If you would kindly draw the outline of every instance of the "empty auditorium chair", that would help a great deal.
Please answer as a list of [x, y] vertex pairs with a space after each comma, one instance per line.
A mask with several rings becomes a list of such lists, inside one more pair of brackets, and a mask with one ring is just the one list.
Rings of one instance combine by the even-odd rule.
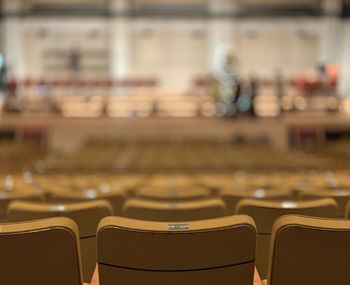
[[134, 219], [163, 222], [178, 221], [189, 221], [218, 218], [225, 216], [226, 212], [225, 205], [223, 201], [219, 199], [211, 199], [188, 202], [179, 202], [175, 203], [159, 202], [137, 199], [131, 199], [125, 203], [123, 210], [123, 216]]
[[295, 216], [286, 216], [277, 220], [273, 227], [270, 257], [268, 273], [268, 280], [267, 284], [273, 285], [318, 284], [316, 285], [343, 284], [350, 284], [349, 264], [350, 248], [350, 221], [344, 220], [336, 220]]
[[123, 191], [107, 191], [105, 192], [100, 190], [90, 189], [79, 191], [73, 191], [57, 192], [53, 193], [52, 198], [52, 202], [57, 203], [71, 203], [87, 201], [91, 201], [103, 199], [108, 201], [112, 205], [113, 209], [113, 215], [120, 215], [127, 193]]
[[100, 223], [97, 235], [97, 242], [100, 285], [120, 284], [129, 285], [159, 285], [199, 284], [203, 285], [222, 284], [220, 285], [231, 284], [249, 285], [253, 284], [255, 254], [256, 232], [254, 221], [248, 216], [233, 216], [219, 219], [177, 224], [145, 222], [117, 217], [106, 218]]
[[0, 222], [6, 222], [6, 214], [8, 206], [12, 201], [19, 200], [31, 201], [35, 201], [40, 202], [38, 201], [43, 201], [43, 195], [38, 192], [32, 192], [34, 191], [29, 192], [9, 191], [11, 192], [4, 191], [0, 191]]
[[236, 213], [239, 214], [249, 215], [254, 219], [258, 231], [256, 264], [259, 272], [264, 280], [267, 275], [267, 269], [269, 245], [270, 244], [272, 227], [275, 220], [281, 216], [291, 214], [299, 214], [309, 216], [332, 218], [336, 218], [338, 213], [338, 208], [336, 203], [333, 199], [327, 198], [329, 199], [322, 199], [311, 201], [297, 202], [287, 201], [283, 202], [255, 200], [247, 199], [243, 200], [238, 203]]
[[346, 214], [346, 209], [347, 205], [350, 200], [350, 191], [348, 190], [339, 189], [336, 189], [332, 190], [327, 190], [309, 191], [305, 191], [305, 192], [301, 194], [301, 199], [306, 200], [321, 198], [327, 198], [327, 197], [335, 199], [337, 203], [339, 208], [338, 217], [340, 218], [344, 218]]
[[83, 285], [80, 260], [80, 253], [78, 237], [78, 229], [76, 225], [72, 220], [65, 218], [52, 218], [52, 219], [10, 224], [4, 224], [0, 225], [0, 284], [19, 285], [27, 284], [46, 285]]
[[196, 201], [202, 199], [209, 199], [212, 195], [212, 191], [208, 189], [204, 188], [193, 188], [195, 189], [188, 188], [176, 188], [178, 187], [170, 188], [161, 188], [157, 187], [152, 189], [152, 187], [148, 187], [138, 191], [135, 191], [134, 196], [137, 198], [145, 200], [158, 201], [167, 202]]
[[75, 221], [79, 229], [79, 233], [81, 250], [84, 279], [85, 283], [91, 280], [96, 263], [96, 232], [98, 224], [104, 217], [111, 216], [113, 211], [111, 205], [106, 201], [93, 201], [91, 202], [84, 202], [72, 204], [59, 204], [55, 205], [51, 204], [42, 204], [26, 202], [14, 202], [9, 205], [8, 212], [8, 220], [12, 222], [33, 220], [52, 217], [68, 217]]
[[346, 214], [345, 218], [348, 219], [350, 219], [350, 202], [349, 202], [346, 209]]
[[256, 189], [258, 190], [248, 191], [232, 191], [226, 190], [222, 191], [220, 195], [221, 197], [224, 201], [226, 205], [228, 213], [230, 214], [234, 214], [236, 209], [236, 207], [240, 200], [249, 198], [261, 200], [275, 200], [279, 201], [290, 200], [291, 196], [291, 192], [282, 191], [270, 190], [260, 189]]

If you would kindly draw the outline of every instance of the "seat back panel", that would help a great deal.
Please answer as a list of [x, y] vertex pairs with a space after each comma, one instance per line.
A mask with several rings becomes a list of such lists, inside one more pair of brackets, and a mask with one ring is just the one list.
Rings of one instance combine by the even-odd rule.
[[327, 285], [332, 284], [350, 284], [350, 278], [348, 262], [350, 254], [350, 222], [348, 221], [317, 219], [290, 216], [280, 219], [274, 227], [273, 234], [271, 258], [269, 269], [269, 279], [271, 285], [275, 285], [282, 284], [286, 285], [305, 284]]
[[336, 218], [338, 213], [338, 208], [336, 202], [332, 199], [322, 199], [306, 202], [292, 202], [262, 201], [247, 199], [240, 202], [237, 207], [237, 213], [251, 216], [255, 220], [258, 231], [256, 257], [256, 262], [258, 270], [262, 278], [267, 278], [267, 269], [269, 249], [272, 229], [274, 223], [279, 217], [290, 214], [299, 214], [309, 216], [332, 218]]
[[251, 245], [255, 243], [256, 236], [253, 228], [244, 225], [213, 230], [194, 232], [147, 232], [128, 230], [120, 228], [106, 228], [99, 232], [98, 242], [99, 262], [116, 266], [144, 270], [190, 270], [212, 268], [233, 265], [254, 260], [255, 250]]
[[[80, 262], [79, 255], [80, 254], [76, 232], [68, 228], [59, 225], [55, 223], [56, 219], [52, 219], [54, 225], [50, 228], [49, 223], [45, 226], [41, 228], [35, 226], [30, 229], [32, 223], [28, 223], [23, 226], [20, 224], [0, 225], [0, 251], [1, 255], [0, 262], [0, 284], [20, 285], [27, 284], [45, 285], [49, 284], [56, 285], [81, 285], [82, 283]], [[37, 223], [33, 222], [34, 225], [40, 225], [41, 222]]]

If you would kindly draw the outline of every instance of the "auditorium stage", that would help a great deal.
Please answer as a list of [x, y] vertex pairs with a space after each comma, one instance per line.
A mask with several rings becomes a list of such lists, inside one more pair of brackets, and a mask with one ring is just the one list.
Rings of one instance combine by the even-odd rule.
[[286, 150], [292, 146], [297, 146], [302, 143], [305, 138], [321, 142], [326, 140], [328, 134], [350, 134], [350, 117], [338, 114], [289, 114], [278, 118], [242, 118], [234, 119], [212, 118], [163, 118], [159, 117], [118, 119], [105, 117], [93, 118], [67, 118], [56, 115], [6, 115], [0, 116], [0, 133], [12, 134], [18, 140], [35, 137], [41, 139], [49, 151], [64, 153], [78, 150], [86, 141], [95, 140], [144, 141], [166, 141], [173, 142], [196, 141], [207, 141], [230, 142], [238, 141], [251, 142], [262, 141], [270, 144], [277, 149]]

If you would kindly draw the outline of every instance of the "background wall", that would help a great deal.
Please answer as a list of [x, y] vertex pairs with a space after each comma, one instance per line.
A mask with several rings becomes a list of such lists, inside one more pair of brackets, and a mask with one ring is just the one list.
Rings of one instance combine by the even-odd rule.
[[151, 76], [159, 79], [160, 84], [166, 88], [173, 89], [189, 87], [195, 77], [207, 75], [209, 72], [207, 48], [207, 32], [205, 22], [201, 21], [189, 21], [185, 22], [173, 20], [169, 21], [160, 20], [154, 21], [144, 21], [140, 20], [133, 25], [132, 42], [133, 49], [131, 71], [132, 74], [140, 77]]
[[37, 20], [27, 20], [23, 22], [22, 33], [23, 50], [21, 52], [24, 56], [25, 71], [24, 76], [32, 78], [65, 78], [71, 75], [70, 65], [71, 55], [75, 50], [79, 50], [81, 70], [80, 75], [83, 78], [97, 79], [101, 78], [105, 78], [109, 76], [109, 36], [107, 28], [107, 24], [99, 19], [92, 19], [78, 20], [70, 19], [63, 21], [59, 19]]
[[341, 93], [341, 94], [345, 95], [350, 96], [350, 21], [344, 21], [343, 25], [342, 26], [342, 40], [340, 43], [341, 47], [341, 51], [339, 54], [339, 60], [341, 69], [342, 79], [340, 83], [339, 89]]
[[[189, 89], [193, 79], [209, 74], [219, 68], [218, 50], [224, 46], [235, 51], [239, 61], [240, 71], [245, 77], [254, 74], [266, 77], [273, 77], [277, 70], [288, 76], [313, 72], [319, 63], [328, 61], [340, 64], [343, 72], [340, 93], [350, 93], [350, 74], [348, 48], [350, 44], [350, 21], [332, 16], [316, 17], [243, 17], [143, 17], [118, 17], [131, 5], [145, 5], [141, 2], [112, 1], [113, 16], [106, 17], [81, 16], [59, 17], [19, 17], [11, 15], [2, 20], [2, 27], [4, 34], [4, 49], [10, 68], [10, 74], [16, 78], [66, 77], [71, 75], [69, 68], [69, 54], [74, 49], [79, 49], [81, 54], [82, 68], [81, 77], [88, 78], [156, 77], [162, 88], [176, 92], [183, 92]], [[237, 13], [237, 3], [229, 0], [208, 1], [208, 10], [217, 13]], [[15, 12], [20, 10], [22, 2], [17, 0], [5, 1], [5, 11]], [[325, 1], [324, 8], [334, 12], [336, 7], [330, 1]], [[204, 1], [194, 1], [191, 5], [205, 5]], [[254, 1], [244, 4], [255, 5], [262, 1]], [[314, 1], [310, 1], [310, 6], [315, 5]], [[275, 0], [268, 4], [275, 4]]]
[[239, 25], [239, 33], [236, 44], [241, 64], [241, 71], [243, 75], [248, 76], [253, 73], [265, 77], [273, 77], [277, 71], [281, 71], [287, 77], [294, 76], [298, 74], [313, 71], [317, 65], [321, 60], [322, 49], [321, 44], [323, 37], [318, 22], [305, 19], [291, 20], [265, 20], [251, 19], [242, 21]]

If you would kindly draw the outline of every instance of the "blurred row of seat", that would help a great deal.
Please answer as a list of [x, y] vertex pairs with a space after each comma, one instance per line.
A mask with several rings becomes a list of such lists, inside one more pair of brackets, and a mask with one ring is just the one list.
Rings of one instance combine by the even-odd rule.
[[347, 167], [349, 143], [345, 141], [341, 144], [323, 146], [307, 152], [291, 151], [279, 151], [269, 146], [267, 137], [258, 131], [246, 136], [238, 134], [231, 142], [223, 138], [171, 138], [159, 137], [152, 135], [142, 138], [134, 137], [114, 139], [93, 139], [77, 152], [63, 155], [62, 153], [48, 154], [43, 152], [39, 145], [28, 143], [33, 140], [40, 141], [42, 145], [46, 143], [47, 134], [43, 128], [25, 128], [18, 133], [18, 140], [28, 142], [23, 145], [9, 142], [0, 142], [0, 172], [15, 171], [20, 171], [24, 169], [35, 169], [40, 172], [57, 173], [69, 173], [73, 171], [77, 173], [112, 173], [116, 171], [126, 173], [140, 171], [144, 173], [152, 173], [166, 171], [199, 171], [203, 172], [217, 170], [231, 172], [241, 169], [248, 170], [263, 170], [267, 171], [276, 170], [280, 173], [282, 170], [296, 172], [302, 170], [335, 168], [338, 172], [340, 167]]
[[[261, 274], [265, 279], [267, 272], [268, 246], [271, 236], [273, 223], [280, 216], [288, 214], [297, 214], [333, 218], [349, 218], [350, 207], [346, 210], [347, 205], [350, 199], [350, 191], [339, 187], [328, 173], [328, 186], [325, 190], [321, 184], [315, 184], [317, 189], [310, 188], [308, 183], [304, 181], [305, 188], [286, 188], [279, 189], [262, 181], [255, 181], [263, 187], [239, 188], [240, 183], [230, 183], [219, 181], [212, 185], [209, 181], [179, 176], [173, 181], [167, 176], [155, 176], [132, 179], [116, 186], [105, 184], [96, 189], [85, 188], [85, 181], [76, 181], [73, 188], [64, 183], [58, 188], [50, 189], [50, 185], [61, 183], [60, 179], [52, 181], [44, 187], [39, 187], [33, 181], [25, 186], [29, 189], [19, 189], [15, 187], [5, 187], [5, 191], [0, 191], [0, 221], [9, 222], [38, 219], [46, 217], [61, 216], [72, 218], [82, 229], [80, 234], [84, 271], [84, 280], [90, 280], [96, 260], [95, 243], [95, 234], [98, 222], [104, 217], [112, 215], [135, 219], [141, 221], [177, 223], [183, 221], [189, 221], [218, 218], [235, 214], [247, 214], [255, 219], [258, 231], [257, 266]], [[241, 175], [237, 181], [242, 180]]]
[[333, 155], [315, 155], [311, 153], [279, 151], [269, 146], [268, 138], [261, 133], [255, 133], [248, 136], [241, 135], [229, 141], [223, 138], [207, 139], [203, 138], [195, 139], [154, 137], [152, 132], [147, 138], [127, 138], [114, 141], [94, 141], [77, 152], [69, 155], [56, 155], [42, 161], [46, 163], [48, 171], [52, 173], [72, 170], [77, 172], [92, 171], [101, 173], [114, 171], [133, 172], [141, 171], [147, 173], [163, 172], [172, 170], [180, 172], [200, 170], [201, 172], [214, 170], [229, 171], [237, 169], [260, 169], [273, 170], [278, 169], [293, 170], [321, 169], [325, 169], [339, 161], [333, 161]]
[[[202, 221], [171, 224], [139, 221], [117, 217], [107, 217], [100, 222], [96, 232], [97, 240], [97, 259], [100, 285], [120, 284], [133, 285], [139, 284], [156, 285], [200, 284], [204, 285], [221, 284], [253, 285], [257, 229], [252, 217], [242, 215]], [[273, 226], [267, 280], [267, 284], [276, 285], [315, 284], [321, 285], [338, 284], [349, 284], [350, 278], [348, 271], [348, 257], [350, 253], [350, 220], [336, 220], [287, 215], [277, 220]], [[0, 225], [0, 266], [1, 284], [74, 285], [83, 285], [83, 278], [80, 255], [79, 231], [75, 223], [69, 218], [53, 218], [42, 220]]]
[[345, 217], [346, 207], [350, 199], [350, 190], [341, 188], [337, 189], [323, 189], [305, 190], [295, 189], [289, 190], [263, 189], [247, 190], [221, 189], [199, 186], [188, 186], [171, 188], [165, 189], [161, 187], [142, 187], [139, 189], [121, 189], [123, 188], [112, 189], [108, 187], [96, 189], [63, 189], [59, 188], [52, 191], [48, 189], [37, 189], [28, 187], [27, 190], [22, 189], [7, 191], [0, 191], [0, 217], [5, 215], [7, 204], [14, 200], [24, 200], [45, 201], [51, 203], [61, 203], [87, 201], [102, 199], [108, 200], [111, 204], [114, 210], [115, 214], [121, 214], [124, 208], [130, 207], [136, 200], [150, 201], [156, 203], [171, 203], [188, 202], [209, 199], [217, 199], [223, 202], [226, 214], [233, 214], [240, 200], [250, 198], [266, 200], [285, 201], [304, 201], [325, 198], [332, 198], [336, 200], [339, 208], [338, 217]]
[[[200, 186], [208, 188], [242, 190], [252, 190], [256, 189], [275, 190], [279, 191], [301, 189], [299, 190], [340, 189], [350, 189], [350, 183], [349, 179], [350, 171], [339, 170], [322, 172], [310, 171], [266, 171], [206, 172], [197, 173], [193, 172], [174, 173], [162, 172], [158, 173], [150, 172], [137, 173], [133, 172], [122, 173], [97, 171], [92, 172], [75, 171], [66, 164], [66, 171], [63, 173], [57, 170], [53, 170], [55, 162], [50, 160], [44, 162], [42, 161], [37, 163], [37, 169], [40, 173], [35, 173], [27, 171], [13, 175], [0, 175], [0, 190], [2, 185], [5, 190], [9, 190], [24, 189], [28, 188], [28, 184], [33, 184], [37, 187], [45, 190], [52, 191], [60, 187], [59, 191], [92, 188], [130, 189], [151, 188], [166, 189], [191, 188]], [[45, 172], [46, 167], [53, 167], [52, 171]]]

